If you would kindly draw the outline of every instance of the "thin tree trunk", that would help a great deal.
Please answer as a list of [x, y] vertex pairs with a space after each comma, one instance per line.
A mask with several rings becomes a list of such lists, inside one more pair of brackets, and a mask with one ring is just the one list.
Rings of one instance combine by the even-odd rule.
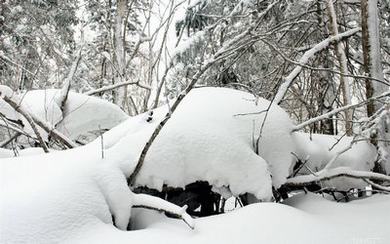
[[[340, 66], [340, 84], [342, 92], [343, 104], [345, 106], [351, 104], [351, 98], [349, 84], [349, 78], [344, 74], [348, 74], [347, 59], [342, 42], [338, 42], [334, 44], [335, 48], [336, 55]], [[330, 21], [330, 28], [332, 36], [336, 36], [339, 34], [336, 13], [333, 3], [333, 0], [328, 0], [327, 3], [328, 14]], [[345, 113], [345, 130], [347, 135], [350, 136], [352, 135], [352, 114], [350, 110], [345, 110], [344, 115]]]
[[[362, 42], [364, 65], [364, 69], [368, 76], [380, 80], [384, 80], [383, 70], [381, 63], [379, 27], [379, 22], [377, 6], [377, 0], [361, 0], [362, 37]], [[381, 93], [382, 93], [388, 89], [385, 85], [375, 81], [366, 78], [366, 97], [369, 98]], [[369, 117], [373, 115], [378, 108], [378, 106], [374, 101], [367, 104], [367, 114]]]

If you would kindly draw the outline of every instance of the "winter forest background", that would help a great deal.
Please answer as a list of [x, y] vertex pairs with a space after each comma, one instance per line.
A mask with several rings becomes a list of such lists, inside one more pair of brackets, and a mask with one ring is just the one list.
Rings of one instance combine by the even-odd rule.
[[142, 243], [183, 243], [389, 243], [390, 169], [390, 0], [380, 0], [121, 0], [0, 0], [0, 243], [127, 243], [131, 241]]

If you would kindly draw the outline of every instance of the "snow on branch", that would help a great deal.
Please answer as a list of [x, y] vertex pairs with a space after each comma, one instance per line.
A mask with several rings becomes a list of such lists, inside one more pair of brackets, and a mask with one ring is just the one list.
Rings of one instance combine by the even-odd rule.
[[287, 91], [289, 87], [297, 76], [298, 76], [301, 71], [303, 67], [309, 60], [312, 57], [317, 53], [323, 50], [329, 46], [329, 45], [340, 41], [355, 34], [361, 30], [360, 28], [355, 28], [344, 32], [330, 37], [324, 40], [317, 44], [309, 50], [305, 52], [298, 62], [302, 65], [296, 66], [290, 74], [286, 77], [281, 85], [278, 90], [275, 96], [274, 101], [276, 104], [280, 104]]
[[152, 89], [149, 85], [143, 84], [142, 84], [139, 82], [131, 82], [128, 81], [124, 82], [118, 83], [111, 85], [106, 86], [93, 90], [83, 93], [86, 95], [93, 95], [99, 93], [108, 91], [121, 87], [129, 85], [136, 85], [147, 90], [151, 90]]
[[39, 131], [31, 115], [19, 104], [12, 99], [12, 96], [9, 96], [9, 94], [2, 94], [0, 90], [0, 97], [7, 103], [16, 111], [22, 115], [27, 121], [30, 125], [37, 137], [38, 141], [45, 153], [47, 153], [50, 151], [49, 150]]
[[9, 93], [9, 88], [3, 85], [0, 90], [0, 97], [7, 103], [16, 111], [22, 115], [27, 121], [30, 125], [36, 135], [39, 142], [45, 152], [49, 152], [48, 148], [41, 135], [38, 130], [37, 125], [47, 132], [49, 134], [69, 148], [73, 148], [77, 146], [74, 142], [56, 129], [50, 124], [31, 113], [26, 109], [17, 101], [13, 97], [13, 93]]
[[306, 121], [294, 127], [293, 126], [292, 132], [298, 131], [307, 126], [318, 121], [328, 118], [333, 115], [348, 109], [351, 109], [362, 106], [372, 101], [374, 101], [384, 97], [390, 96], [390, 90], [389, 92], [381, 93], [383, 94], [373, 97], [372, 97], [366, 100], [356, 104], [353, 104], [341, 107], [333, 110], [329, 112], [313, 118]]
[[72, 65], [67, 77], [66, 78], [63, 86], [61, 90], [60, 94], [56, 99], [56, 101], [62, 111], [64, 111], [64, 107], [67, 100], [71, 85], [71, 81], [72, 81], [75, 74], [78, 66], [81, 59], [82, 47], [81, 47], [78, 52], [76, 57], [72, 64]]
[[52, 126], [52, 125], [32, 114], [31, 115], [31, 116], [34, 122], [47, 132], [47, 133], [60, 142], [69, 148], [72, 148], [77, 147], [77, 144], [76, 144], [70, 139]]
[[256, 29], [261, 22], [264, 16], [275, 6], [278, 1], [275, 1], [269, 5], [263, 12], [259, 14], [256, 20], [251, 24], [240, 34], [225, 44], [206, 62], [201, 66], [190, 80], [189, 84], [187, 86], [179, 95], [175, 101], [170, 108], [164, 119], [160, 122], [153, 132], [151, 136], [145, 145], [140, 155], [137, 163], [132, 174], [130, 176], [128, 182], [129, 186], [132, 186], [135, 182], [137, 176], [143, 165], [146, 155], [154, 141], [180, 103], [181, 103], [185, 96], [192, 90], [194, 86], [197, 82], [207, 70], [219, 61], [239, 52], [240, 48], [247, 47], [254, 43], [251, 41], [246, 41], [243, 45], [242, 41], [247, 37], [252, 37], [252, 31], [256, 30]]
[[195, 225], [194, 219], [187, 213], [186, 212], [187, 206], [181, 207], [178, 206], [162, 199], [157, 197], [152, 196], [145, 194], [134, 194], [133, 204], [132, 208], [143, 208], [150, 209], [158, 211], [162, 211], [172, 215], [173, 216], [181, 219], [192, 229], [194, 229]]
[[309, 185], [316, 182], [324, 181], [339, 177], [350, 177], [348, 178], [375, 180], [381, 181], [390, 182], [390, 176], [378, 173], [371, 172], [365, 171], [352, 170], [351, 168], [345, 167], [337, 167], [339, 168], [330, 169], [319, 171], [316, 175], [312, 174], [310, 175], [302, 175], [287, 179], [287, 180], [284, 186], [304, 186]]

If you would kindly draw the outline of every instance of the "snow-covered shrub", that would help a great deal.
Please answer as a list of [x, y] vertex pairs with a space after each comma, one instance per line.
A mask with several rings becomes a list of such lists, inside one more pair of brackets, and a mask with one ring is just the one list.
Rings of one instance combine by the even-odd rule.
[[[137, 178], [136, 186], [146, 186], [160, 190], [165, 185], [173, 187], [182, 187], [197, 181], [207, 181], [218, 192], [217, 188], [227, 187], [233, 195], [248, 193], [255, 195], [258, 199], [267, 200], [272, 199], [272, 186], [278, 187], [284, 183], [291, 170], [293, 162], [293, 157], [291, 153], [295, 148], [290, 134], [292, 123], [287, 114], [278, 105], [272, 105], [267, 113], [270, 102], [247, 93], [235, 90], [222, 88], [198, 88], [189, 93], [174, 113], [153, 144], [147, 155], [143, 166]], [[137, 157], [123, 157], [123, 162], [130, 174], [138, 160], [138, 156], [152, 132], [168, 111], [168, 105], [154, 110], [152, 121], [146, 122], [148, 115], [144, 114], [131, 118], [108, 132], [104, 136], [105, 147], [117, 152], [126, 152]], [[254, 145], [264, 121], [259, 146], [259, 156], [255, 152]]]
[[[335, 157], [337, 157], [330, 168], [343, 167], [348, 167], [354, 170], [365, 171], [371, 171], [377, 158], [377, 152], [374, 146], [367, 141], [357, 141], [355, 142], [353, 137], [343, 136], [343, 137], [332, 135], [313, 134], [303, 133], [293, 133], [293, 138], [297, 149], [295, 152], [297, 159], [301, 161], [304, 165], [296, 175], [309, 174], [323, 170], [328, 163]], [[322, 183], [322, 187], [330, 187], [342, 191], [346, 191], [352, 188], [364, 188], [368, 184], [362, 180], [340, 177]], [[347, 147], [351, 146], [351, 148], [342, 153]]]
[[[61, 90], [53, 89], [35, 90], [27, 92], [18, 96], [14, 94], [15, 98], [20, 99], [22, 106], [27, 109], [30, 113], [47, 122], [53, 127], [71, 139], [83, 143], [90, 142], [105, 131], [110, 129], [127, 119], [128, 117], [119, 107], [107, 101], [94, 97], [73, 92], [69, 92], [68, 98], [62, 111], [57, 101], [57, 97], [61, 94]], [[18, 113], [4, 101], [0, 100], [0, 111], [7, 118], [13, 121], [19, 121], [23, 130], [27, 132], [30, 136], [35, 137], [35, 133], [22, 115]], [[38, 127], [39, 131], [45, 140], [48, 140], [48, 135], [44, 129]], [[24, 147], [28, 146], [28, 138], [24, 138], [21, 142]]]

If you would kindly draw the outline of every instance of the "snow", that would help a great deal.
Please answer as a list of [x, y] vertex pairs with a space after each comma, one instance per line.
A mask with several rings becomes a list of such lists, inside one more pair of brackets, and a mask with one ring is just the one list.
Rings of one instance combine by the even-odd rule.
[[[82, 227], [88, 226], [98, 223], [112, 223], [111, 214], [115, 215], [115, 223], [121, 229], [126, 229], [132, 201], [132, 194], [128, 188], [123, 173], [117, 168], [107, 162], [98, 164], [98, 157], [84, 148], [78, 148], [73, 150], [40, 155], [28, 156], [21, 158], [2, 159], [0, 164], [1, 194], [0, 231], [1, 243], [57, 243], [77, 234]], [[85, 152], [90, 157], [82, 157]]]
[[14, 153], [10, 150], [5, 149], [1, 148], [0, 149], [0, 158], [6, 158], [14, 156]]
[[[22, 106], [23, 106], [32, 114], [43, 120], [48, 122], [52, 126], [56, 125], [62, 118], [62, 112], [60, 108], [56, 102], [53, 92], [55, 90], [35, 90], [31, 91], [28, 91], [20, 96]], [[47, 139], [47, 134], [44, 130], [40, 129], [40, 133]], [[28, 131], [31, 135], [35, 135], [31, 128]], [[29, 126], [27, 122], [25, 123]]]
[[179, 43], [179, 45], [174, 49], [173, 54], [172, 56], [174, 57], [185, 52], [193, 45], [199, 42], [204, 39], [205, 33], [204, 31], [199, 31], [195, 33], [190, 37], [189, 37], [185, 40]]
[[110, 129], [126, 120], [128, 117], [119, 107], [102, 99], [81, 94], [70, 92], [64, 111], [64, 118], [58, 125], [59, 130], [66, 134], [70, 139], [77, 139], [81, 136], [86, 136], [86, 134], [97, 130], [106, 129], [104, 130]]
[[[0, 232], [1, 243], [153, 243], [229, 243], [314, 243], [352, 243], [356, 240], [365, 240], [376, 237], [377, 243], [386, 243], [390, 238], [386, 223], [390, 216], [387, 210], [390, 203], [390, 197], [385, 195], [379, 196], [346, 204], [330, 202], [315, 195], [296, 196], [286, 201], [287, 205], [272, 203], [264, 203], [254, 204], [226, 214], [192, 220], [196, 230], [191, 230], [178, 220], [170, 219], [159, 213], [143, 210], [130, 210], [132, 204], [145, 202], [145, 200], [130, 192], [122, 172], [107, 160], [99, 162], [99, 153], [93, 154], [96, 148], [80, 147], [72, 150], [28, 157], [24, 160], [10, 159], [1, 162], [1, 192]], [[125, 229], [131, 213], [133, 227], [137, 231], [123, 232], [112, 226], [111, 213], [115, 215], [115, 223], [121, 229]], [[80, 155], [90, 155], [84, 158]], [[157, 202], [156, 207], [162, 206]]]
[[[27, 148], [22, 150], [14, 149], [17, 151], [16, 154], [18, 157], [25, 156], [41, 154], [45, 153], [44, 152], [42, 148]], [[0, 158], [5, 158], [14, 157], [15, 155], [15, 153], [11, 150], [0, 148]], [[54, 150], [49, 150], [52, 151]]]
[[[83, 142], [88, 142], [92, 140], [102, 133], [100, 130], [108, 130], [129, 118], [120, 108], [113, 104], [102, 99], [73, 92], [69, 92], [68, 99], [62, 112], [56, 98], [61, 95], [61, 90], [55, 89], [48, 89], [46, 90], [32, 90], [18, 96], [21, 101], [22, 106], [26, 108], [30, 113], [43, 120], [49, 123], [50, 127], [54, 127], [66, 136], [73, 140], [79, 140]], [[0, 100], [0, 111], [8, 118], [15, 120], [21, 120], [25, 126], [24, 130], [31, 135], [35, 137], [35, 134], [27, 121], [19, 114], [15, 111], [4, 101]], [[43, 138], [47, 139], [47, 134], [43, 129], [39, 128], [39, 132], [42, 134]]]
[[0, 85], [0, 98], [8, 97], [12, 97], [12, 96], [14, 93], [11, 88], [7, 87], [9, 86]]
[[192, 231], [176, 220], [168, 219], [160, 214], [143, 210], [134, 212], [134, 221], [138, 223], [135, 227], [139, 230], [130, 232], [120, 232], [109, 226], [101, 224], [92, 228], [81, 237], [71, 240], [75, 243], [136, 243], [174, 243], [249, 243], [285, 244], [289, 243], [310, 244], [308, 243], [329, 244], [367, 243], [384, 244], [389, 242], [390, 236], [387, 227], [387, 221], [390, 217], [388, 206], [390, 202], [390, 197], [385, 195], [370, 198], [350, 203], [335, 203], [311, 194], [306, 195], [298, 195], [288, 200], [286, 204], [266, 203], [253, 204], [232, 212], [215, 216], [196, 219], [196, 228]]
[[[306, 166], [308, 166], [312, 171], [317, 172], [321, 170], [341, 151], [348, 147], [354, 138], [345, 136], [344, 137], [338, 136], [316, 134], [298, 133], [294, 133], [293, 137], [297, 148], [295, 152], [298, 158], [303, 162], [307, 160]], [[377, 152], [374, 146], [368, 142], [364, 141], [358, 141], [352, 145], [351, 149], [339, 155], [330, 168], [343, 167], [348, 167], [353, 170], [364, 171], [369, 171], [374, 167], [374, 163], [377, 157]], [[348, 190], [353, 187], [365, 187], [367, 184], [359, 180], [343, 178], [338, 178], [324, 184], [325, 186], [334, 187], [340, 190]], [[303, 167], [301, 173], [310, 174], [310, 172]]]
[[[135, 184], [157, 189], [161, 189], [164, 184], [174, 187], [181, 187], [199, 180], [208, 182], [213, 186], [217, 188], [225, 186], [235, 195], [250, 193], [263, 200], [269, 200], [272, 195], [271, 174], [273, 184], [277, 187], [284, 183], [291, 170], [293, 159], [291, 152], [295, 150], [290, 133], [292, 124], [286, 113], [276, 105], [272, 105], [264, 125], [262, 136], [259, 145], [260, 156], [256, 154], [253, 145], [253, 137], [257, 138], [265, 113], [257, 113], [268, 108], [269, 102], [263, 99], [259, 99], [256, 106], [254, 95], [230, 89], [220, 88], [200, 88], [191, 91], [179, 106], [159, 135], [148, 153], [143, 166]], [[153, 119], [150, 124], [145, 121], [145, 114], [132, 118], [105, 134], [104, 138], [105, 148], [119, 154], [126, 152], [137, 157], [126, 157], [118, 160], [130, 174], [138, 160], [138, 156], [153, 130], [164, 117], [169, 108], [164, 107], [154, 110]], [[239, 115], [246, 113], [255, 113], [257, 114]]]
[[[293, 140], [290, 134], [292, 123], [286, 113], [276, 105], [271, 106], [264, 124], [259, 145], [259, 155], [256, 154], [253, 145], [257, 138], [266, 113], [262, 111], [269, 107], [269, 101], [262, 99], [257, 100], [253, 95], [244, 92], [222, 88], [202, 88], [191, 91], [180, 105], [159, 135], [148, 153], [143, 166], [137, 178], [136, 184], [161, 190], [164, 184], [174, 187], [183, 187], [188, 184], [198, 181], [207, 181], [212, 185], [214, 190], [224, 189], [224, 195], [232, 194], [236, 196], [246, 193], [251, 193], [261, 200], [269, 201], [272, 197], [272, 186], [278, 187], [285, 182], [291, 171], [294, 159], [290, 152], [295, 151]], [[98, 138], [86, 148], [92, 147], [96, 150], [95, 154], [101, 155], [101, 140], [103, 140], [104, 157], [113, 164], [117, 164], [127, 176], [131, 174], [137, 162], [141, 151], [154, 129], [163, 118], [168, 110], [167, 106], [154, 110], [152, 122], [147, 122], [145, 113], [129, 119]], [[96, 104], [88, 111], [88, 104], [83, 99], [78, 100], [75, 94], [69, 94], [70, 107], [83, 106], [83, 115], [85, 122], [89, 122], [88, 118], [97, 115], [87, 114], [95, 111]], [[70, 126], [81, 128], [76, 119], [69, 119], [69, 124], [66, 118], [60, 122], [68, 124], [67, 130], [77, 131]], [[78, 118], [77, 110], [70, 111], [66, 109], [65, 114], [74, 118]], [[94, 125], [92, 120], [88, 127]]]
[[20, 114], [15, 111], [9, 104], [2, 100], [4, 99], [1, 98], [7, 97], [11, 97], [15, 94], [14, 93], [8, 86], [0, 85], [0, 114], [1, 114], [10, 119], [13, 120], [17, 121], [17, 120], [21, 119], [21, 118]]
[[[390, 197], [382, 195], [348, 204], [333, 203], [313, 195], [295, 196], [284, 204], [268, 203], [254, 204], [226, 214], [193, 220], [180, 208], [145, 195], [132, 193], [127, 185], [126, 179], [134, 168], [142, 147], [167, 111], [165, 106], [154, 111], [152, 121], [147, 122], [145, 114], [128, 119], [88, 145], [69, 150], [40, 154], [34, 150], [27, 151], [25, 157], [0, 159], [0, 243], [156, 243], [223, 243], [348, 243], [375, 238], [376, 243], [387, 243], [390, 238], [386, 222], [390, 218], [390, 214], [387, 210], [390, 203]], [[331, 157], [331, 152], [322, 149], [326, 143], [326, 149], [334, 139], [326, 136], [315, 136], [313, 142], [308, 141], [306, 135], [297, 133], [291, 134], [292, 124], [286, 113], [276, 105], [270, 106], [260, 142], [260, 156], [254, 153], [253, 136], [258, 134], [266, 112], [258, 113], [269, 107], [269, 101], [254, 98], [251, 94], [224, 88], [200, 88], [190, 92], [173, 114], [150, 149], [136, 182], [137, 184], [161, 189], [163, 184], [180, 187], [198, 180], [207, 180], [216, 191], [229, 191], [235, 195], [248, 192], [263, 200], [269, 200], [272, 195], [272, 185], [282, 184], [290, 173], [293, 162], [292, 152], [297, 151], [302, 157], [322, 155]], [[144, 204], [154, 208], [164, 208], [183, 216], [184, 220], [196, 229], [192, 230], [179, 220], [169, 219], [158, 212], [132, 211], [132, 206]], [[366, 145], [357, 143], [353, 153], [334, 165], [355, 164], [361, 166], [356, 160], [364, 156], [369, 159]], [[130, 216], [132, 228], [136, 231], [125, 232]], [[349, 142], [347, 137], [340, 145]], [[295, 143], [301, 147], [295, 148]]]

